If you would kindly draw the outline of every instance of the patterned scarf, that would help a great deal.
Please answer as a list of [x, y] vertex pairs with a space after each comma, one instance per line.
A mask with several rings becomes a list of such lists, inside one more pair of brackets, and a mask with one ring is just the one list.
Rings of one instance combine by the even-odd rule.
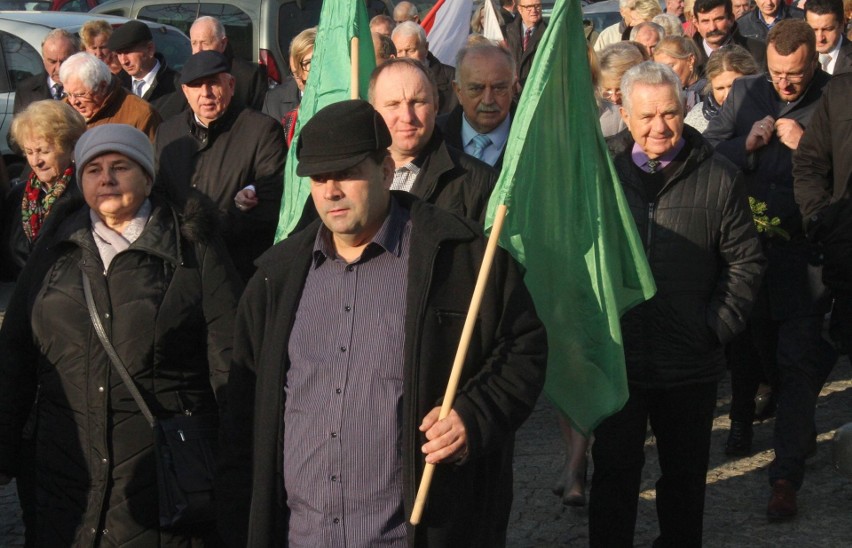
[[35, 240], [43, 224], [45, 218], [50, 211], [55, 201], [62, 195], [74, 173], [73, 163], [54, 184], [48, 188], [46, 184], [38, 180], [37, 175], [33, 171], [26, 183], [22, 203], [22, 216], [23, 228], [27, 238], [31, 243]]

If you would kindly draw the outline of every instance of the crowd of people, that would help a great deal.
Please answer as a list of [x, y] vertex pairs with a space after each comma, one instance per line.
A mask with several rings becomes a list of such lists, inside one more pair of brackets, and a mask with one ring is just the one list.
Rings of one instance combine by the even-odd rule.
[[[8, 190], [2, 210], [2, 277], [17, 282], [0, 334], [0, 485], [16, 480], [29, 546], [195, 545], [226, 546], [504, 546], [511, 504], [513, 435], [535, 406], [545, 380], [548, 336], [523, 281], [522, 270], [506, 251], [497, 250], [451, 412], [442, 417], [440, 405], [486, 245], [481, 226], [506, 153], [513, 118], [547, 27], [540, 0], [493, 1], [503, 40], [482, 37], [486, 8], [471, 16], [471, 34], [450, 67], [432, 54], [416, 5], [405, 0], [370, 22], [376, 61], [367, 98], [333, 103], [300, 123], [299, 106], [310, 77], [318, 28], [303, 29], [289, 44], [290, 79], [270, 90], [263, 69], [233, 55], [222, 22], [204, 15], [190, 28], [192, 55], [177, 73], [156, 50], [148, 25], [134, 20], [115, 29], [101, 20], [87, 23], [76, 36], [58, 28], [41, 44], [45, 71], [18, 84], [9, 140], [30, 167]], [[852, 85], [852, 44], [846, 37], [849, 11], [843, 0], [806, 0], [794, 6], [771, 0], [643, 0], [620, 0], [621, 22], [604, 29], [586, 28], [588, 59], [601, 128], [656, 283], [657, 294], [621, 318], [629, 396], [625, 407], [584, 433], [566, 416], [559, 418], [567, 456], [552, 490], [566, 506], [589, 506], [589, 537], [592, 547], [632, 546], [648, 425], [655, 436], [662, 470], [656, 488], [660, 546], [700, 546], [711, 432], [719, 380], [730, 370], [733, 392], [726, 454], [733, 458], [751, 454], [752, 423], [776, 416], [766, 515], [770, 521], [790, 521], [798, 512], [796, 496], [816, 443], [815, 400], [838, 356], [852, 347], [852, 235], [849, 219], [848, 94]], [[160, 421], [193, 416], [219, 426], [190, 440], [211, 449], [210, 511], [181, 526], [163, 526], [161, 448], [148, 414]], [[299, 229], [274, 247], [288, 151], [295, 146], [298, 174], [311, 182]], [[407, 523], [425, 465], [437, 465], [423, 520], [415, 526]]]

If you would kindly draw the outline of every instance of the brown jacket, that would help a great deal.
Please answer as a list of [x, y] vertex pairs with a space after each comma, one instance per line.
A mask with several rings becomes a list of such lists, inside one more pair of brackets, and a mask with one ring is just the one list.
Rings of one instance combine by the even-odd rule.
[[118, 79], [114, 76], [107, 91], [107, 96], [102, 106], [87, 121], [87, 128], [112, 123], [123, 123], [135, 127], [148, 135], [150, 140], [154, 141], [156, 130], [162, 120], [159, 114], [151, 106], [148, 102], [130, 93], [122, 87]]

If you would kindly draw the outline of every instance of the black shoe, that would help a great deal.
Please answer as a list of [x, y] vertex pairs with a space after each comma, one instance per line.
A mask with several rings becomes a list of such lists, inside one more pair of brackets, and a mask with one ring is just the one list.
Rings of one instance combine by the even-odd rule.
[[725, 454], [729, 456], [738, 457], [743, 457], [751, 454], [752, 440], [753, 434], [752, 425], [743, 421], [731, 421], [731, 426], [725, 449]]
[[754, 421], [761, 422], [775, 416], [776, 406], [776, 400], [774, 392], [770, 391], [755, 396], [755, 408]]

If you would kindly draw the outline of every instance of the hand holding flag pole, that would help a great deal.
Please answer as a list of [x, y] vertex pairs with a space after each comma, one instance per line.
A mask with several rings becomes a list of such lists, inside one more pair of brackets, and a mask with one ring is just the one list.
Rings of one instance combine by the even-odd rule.
[[[500, 205], [497, 209], [492, 230], [486, 248], [462, 332], [459, 345], [455, 356], [447, 387], [439, 415], [439, 420], [446, 418], [451, 411], [475, 324], [489, 276], [503, 223], [507, 209], [506, 205]], [[409, 522], [415, 526], [420, 523], [434, 472], [435, 464], [426, 463]]]

